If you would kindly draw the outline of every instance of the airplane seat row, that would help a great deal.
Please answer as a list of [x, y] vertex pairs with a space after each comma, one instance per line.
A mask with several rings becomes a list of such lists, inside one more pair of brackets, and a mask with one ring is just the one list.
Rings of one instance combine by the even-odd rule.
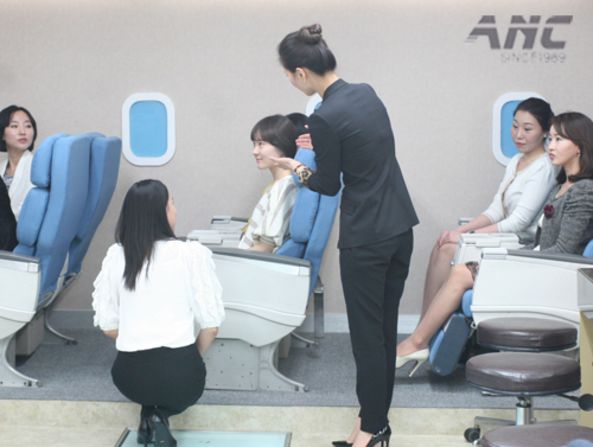
[[[82, 219], [89, 204], [89, 190], [93, 190], [97, 175], [102, 175], [92, 167], [94, 152], [101, 144], [94, 145], [93, 141], [105, 139], [101, 134], [90, 134], [73, 136], [58, 134], [47, 138], [35, 153], [32, 165], [31, 178], [34, 187], [25, 199], [17, 227], [17, 238], [19, 243], [13, 252], [0, 252], [0, 279], [3, 285], [0, 294], [0, 386], [38, 386], [39, 382], [18, 372], [13, 365], [15, 351], [13, 340], [17, 332], [39, 315], [44, 313], [45, 309], [61, 291], [63, 286], [61, 275], [67, 265], [71, 245], [82, 226], [88, 223]], [[111, 139], [108, 144], [109, 150], [118, 153], [116, 162], [105, 166], [106, 171], [115, 169], [115, 179], [119, 165], [119, 152], [121, 145], [120, 139]]]

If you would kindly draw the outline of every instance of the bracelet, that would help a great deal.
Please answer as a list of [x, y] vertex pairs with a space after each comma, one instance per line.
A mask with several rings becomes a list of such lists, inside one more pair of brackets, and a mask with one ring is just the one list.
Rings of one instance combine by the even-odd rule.
[[298, 163], [298, 164], [293, 170], [294, 173], [297, 174], [297, 171], [300, 167], [305, 166], [301, 163]]
[[295, 173], [299, 179], [300, 183], [306, 186], [308, 183], [309, 178], [311, 177], [313, 173], [311, 169], [301, 164], [295, 168]]

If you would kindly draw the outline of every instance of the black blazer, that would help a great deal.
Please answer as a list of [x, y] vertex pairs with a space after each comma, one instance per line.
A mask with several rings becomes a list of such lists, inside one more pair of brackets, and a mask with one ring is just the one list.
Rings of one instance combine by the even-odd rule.
[[342, 172], [344, 186], [341, 203], [339, 248], [345, 248], [366, 245], [383, 241], [403, 233], [419, 222], [412, 203], [399, 165], [395, 156], [395, 142], [389, 118], [385, 107], [372, 88], [365, 84], [349, 84], [339, 79], [327, 89], [319, 109], [309, 117], [309, 125], [317, 163], [317, 170], [309, 179], [308, 185], [310, 189], [326, 195], [335, 195], [341, 187], [340, 176]]
[[0, 250], [7, 250], [11, 251], [17, 244], [16, 235], [16, 220], [11, 208], [9, 195], [5, 183], [0, 176]]

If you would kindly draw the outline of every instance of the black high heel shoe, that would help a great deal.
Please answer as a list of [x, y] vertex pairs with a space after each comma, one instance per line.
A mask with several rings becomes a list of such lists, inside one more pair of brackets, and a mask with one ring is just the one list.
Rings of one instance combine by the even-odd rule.
[[[380, 440], [374, 442], [375, 437], [382, 433], [387, 438], [382, 441], [385, 442], [386, 440], [386, 447], [389, 447], [389, 439], [392, 433], [389, 425], [373, 436], [367, 445], [368, 446], [373, 446], [378, 444], [378, 442], [383, 442]], [[352, 447], [353, 443], [350, 443], [345, 440], [341, 440], [332, 442], [333, 446], [338, 447]], [[384, 444], [379, 444], [382, 446]]]
[[388, 425], [378, 432], [372, 435], [372, 439], [368, 442], [367, 447], [379, 446], [382, 447], [389, 447], [389, 443], [391, 434], [391, 429]]
[[145, 446], [146, 447], [148, 446], [148, 444], [153, 442], [153, 432], [151, 427], [148, 421], [148, 417], [142, 416], [140, 422], [138, 429], [137, 438], [137, 443]]
[[170, 432], [167, 419], [156, 413], [148, 417], [148, 424], [154, 434], [154, 442], [156, 447], [177, 447], [177, 442]]

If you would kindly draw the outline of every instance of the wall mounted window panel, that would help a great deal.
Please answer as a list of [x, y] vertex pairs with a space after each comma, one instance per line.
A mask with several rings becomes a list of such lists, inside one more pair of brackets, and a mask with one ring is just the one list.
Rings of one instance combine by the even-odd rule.
[[518, 153], [518, 150], [512, 139], [511, 132], [514, 111], [520, 102], [530, 97], [534, 97], [544, 99], [540, 94], [533, 92], [509, 92], [500, 96], [495, 102], [493, 107], [492, 150], [497, 161], [506, 166], [512, 157]]
[[175, 152], [175, 113], [173, 104], [169, 97], [160, 93], [137, 93], [128, 97], [125, 101], [122, 108], [122, 150], [126, 158], [130, 163], [141, 166], [162, 166], [171, 160]]

